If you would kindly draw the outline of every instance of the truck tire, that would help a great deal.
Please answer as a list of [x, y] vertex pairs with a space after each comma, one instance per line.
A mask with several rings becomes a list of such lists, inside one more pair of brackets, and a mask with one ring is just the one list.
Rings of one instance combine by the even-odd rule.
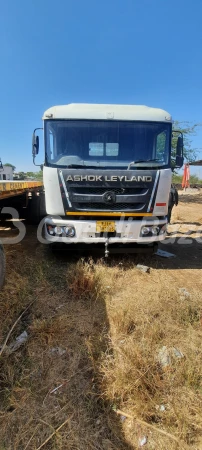
[[2, 245], [0, 243], [0, 288], [1, 290], [4, 284], [5, 279], [6, 263], [5, 255], [4, 250]]

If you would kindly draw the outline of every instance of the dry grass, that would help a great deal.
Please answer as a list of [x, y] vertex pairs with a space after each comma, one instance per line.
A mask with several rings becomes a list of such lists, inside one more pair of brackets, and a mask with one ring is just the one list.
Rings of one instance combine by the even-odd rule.
[[[146, 298], [140, 289], [135, 292], [123, 288], [123, 295], [128, 294], [128, 303], [121, 306], [122, 300], [121, 292], [112, 302], [111, 323], [112, 347], [113, 353], [104, 359], [102, 368], [105, 386], [105, 394], [113, 403], [115, 408], [119, 408], [134, 417], [142, 418], [148, 423], [164, 429], [189, 445], [191, 447], [200, 438], [202, 430], [201, 412], [202, 402], [201, 370], [202, 356], [201, 342], [202, 332], [200, 319], [202, 308], [201, 296], [195, 294], [192, 299], [180, 299], [179, 292], [174, 288], [168, 291], [150, 293], [150, 297]], [[165, 371], [158, 362], [157, 355], [162, 346], [176, 347], [184, 354], [184, 358], [178, 359], [174, 357], [169, 367]], [[159, 441], [158, 433], [150, 438], [150, 444], [147, 448], [155, 448], [158, 441], [158, 448], [176, 448], [176, 444], [161, 438]], [[127, 439], [136, 446], [138, 436], [131, 436], [131, 424], [126, 424], [125, 428]], [[165, 406], [165, 411], [161, 412], [159, 408], [160, 404]], [[154, 439], [154, 447], [151, 446]]]
[[[52, 433], [52, 437], [43, 448], [56, 449], [110, 449], [123, 448], [121, 432], [117, 429], [118, 420], [105, 404], [100, 391], [99, 360], [108, 347], [108, 325], [104, 301], [106, 291], [100, 280], [104, 268], [101, 263], [95, 267], [92, 261], [87, 262], [81, 261], [67, 265], [64, 261], [53, 258], [48, 259], [46, 251], [42, 249], [33, 260], [24, 253], [18, 254], [19, 262], [17, 280], [14, 270], [16, 266], [8, 252], [7, 257], [10, 269], [7, 283], [1, 295], [2, 341], [7, 334], [13, 322], [30, 300], [35, 300], [27, 318], [20, 322], [14, 331], [10, 341], [25, 329], [30, 336], [26, 345], [9, 357], [4, 353], [1, 358], [0, 399], [1, 449], [35, 449], [41, 446]], [[60, 431], [53, 433], [65, 420], [65, 425]], [[11, 291], [13, 284], [16, 289]]]
[[[135, 265], [135, 259], [119, 258], [108, 262], [88, 260], [70, 261], [63, 257], [51, 257], [46, 248], [40, 246], [36, 248], [33, 240], [31, 256], [29, 248], [22, 244], [7, 250], [7, 282], [0, 296], [0, 336], [2, 344], [16, 319], [32, 300], [32, 306], [21, 319], [12, 333], [9, 342], [26, 329], [29, 336], [27, 343], [12, 355], [2, 354], [0, 361], [0, 450], [35, 450], [41, 447], [47, 450], [133, 450], [138, 448], [138, 441], [143, 435], [148, 437], [145, 449], [172, 450], [183, 449], [200, 450], [202, 446], [202, 393], [201, 376], [202, 354], [202, 310], [201, 283], [197, 271], [165, 270], [162, 261], [149, 259], [145, 260], [152, 268], [150, 274], [139, 272]], [[158, 352], [164, 346], [178, 349], [184, 354], [183, 359], [172, 356], [170, 366], [164, 369], [158, 361]], [[190, 293], [189, 298], [180, 294], [179, 287], [186, 287]], [[116, 412], [122, 410], [124, 417]]]

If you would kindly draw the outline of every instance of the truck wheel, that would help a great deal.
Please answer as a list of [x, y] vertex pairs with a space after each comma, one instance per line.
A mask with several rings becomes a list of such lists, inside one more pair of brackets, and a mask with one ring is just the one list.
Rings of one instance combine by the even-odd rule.
[[2, 288], [5, 280], [6, 263], [5, 255], [4, 250], [2, 245], [0, 245], [0, 289]]

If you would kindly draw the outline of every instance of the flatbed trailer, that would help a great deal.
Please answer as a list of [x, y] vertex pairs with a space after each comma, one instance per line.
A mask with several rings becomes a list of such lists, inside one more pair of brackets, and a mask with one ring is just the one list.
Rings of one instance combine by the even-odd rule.
[[43, 182], [41, 181], [15, 181], [11, 180], [13, 181], [1, 181], [0, 184], [0, 200], [15, 197], [20, 195], [27, 194], [30, 192], [32, 193], [37, 191], [43, 187]]
[[2, 208], [7, 207], [11, 207], [16, 209], [21, 216], [22, 210], [26, 211], [25, 215], [27, 219], [36, 224], [40, 222], [41, 216], [45, 215], [45, 200], [43, 182], [41, 181], [23, 181], [14, 180], [10, 181], [0, 181], [0, 216]]
[[[45, 214], [45, 209], [44, 190], [42, 181], [23, 181], [13, 180], [11, 181], [0, 181], [0, 221], [3, 216], [1, 212], [4, 207], [10, 207], [16, 209], [21, 212], [23, 207], [26, 211], [26, 218], [30, 219], [32, 223], [37, 223], [40, 221], [41, 215]], [[4, 283], [6, 268], [6, 263], [4, 249], [2, 244], [0, 241], [0, 290]]]

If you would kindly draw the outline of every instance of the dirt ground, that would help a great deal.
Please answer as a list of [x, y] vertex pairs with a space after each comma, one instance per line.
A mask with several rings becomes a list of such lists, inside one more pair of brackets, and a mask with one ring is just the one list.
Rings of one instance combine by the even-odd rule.
[[[179, 206], [174, 207], [166, 241], [159, 245], [161, 249], [174, 254], [170, 259], [157, 256], [113, 256], [107, 260], [75, 257], [65, 254], [53, 256], [48, 248], [37, 241], [35, 227], [27, 226], [27, 234], [21, 243], [5, 246], [7, 265], [6, 283], [0, 295], [0, 340], [1, 346], [16, 320], [22, 315], [13, 329], [0, 358], [0, 450], [36, 450], [41, 449], [94, 450], [134, 450], [138, 448], [165, 450], [183, 449], [202, 450], [202, 379], [201, 374], [202, 352], [201, 346], [202, 278], [202, 191], [180, 192]], [[156, 356], [162, 347], [179, 349], [182, 361], [172, 361], [165, 372]], [[8, 345], [25, 329], [28, 334], [28, 341], [14, 353], [9, 353]], [[8, 221], [1, 224], [0, 237], [14, 237], [17, 233]], [[150, 273], [143, 273], [136, 268], [137, 263], [146, 264], [150, 269]]]

